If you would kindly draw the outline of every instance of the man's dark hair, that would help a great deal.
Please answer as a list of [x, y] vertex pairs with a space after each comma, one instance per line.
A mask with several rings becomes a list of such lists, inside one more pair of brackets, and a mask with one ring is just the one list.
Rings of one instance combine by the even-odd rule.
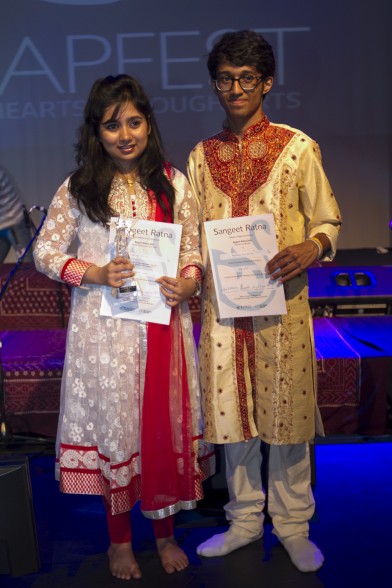
[[273, 51], [271, 46], [264, 38], [261, 34], [251, 30], [242, 30], [238, 31], [225, 33], [215, 44], [209, 54], [207, 64], [211, 79], [215, 79], [217, 71], [222, 63], [227, 62], [237, 67], [240, 67], [245, 65], [254, 66], [263, 77], [273, 77], [275, 72], [275, 61]]

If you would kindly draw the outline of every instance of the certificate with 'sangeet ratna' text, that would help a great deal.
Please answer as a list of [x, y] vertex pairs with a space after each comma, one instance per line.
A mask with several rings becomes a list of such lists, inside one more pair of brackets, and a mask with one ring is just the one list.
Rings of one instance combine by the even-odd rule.
[[279, 315], [287, 313], [283, 285], [273, 280], [265, 272], [265, 267], [267, 263], [278, 251], [273, 215], [268, 214], [254, 216], [240, 217], [204, 222], [204, 226], [218, 304], [219, 318], [225, 318], [248, 317], [266, 315]]
[[[163, 324], [170, 324], [171, 307], [166, 304], [165, 299], [160, 290], [160, 284], [155, 280], [163, 276], [176, 277], [178, 265], [182, 229], [182, 225], [153, 221], [129, 219], [121, 221], [128, 225], [131, 236], [128, 252], [131, 261], [134, 265], [135, 274], [134, 278], [138, 291], [138, 305], [134, 308], [132, 304], [125, 302], [118, 303], [113, 295], [112, 289], [104, 286], [100, 311], [100, 315]], [[109, 259], [115, 257], [115, 239], [117, 218], [111, 218], [109, 241]]]

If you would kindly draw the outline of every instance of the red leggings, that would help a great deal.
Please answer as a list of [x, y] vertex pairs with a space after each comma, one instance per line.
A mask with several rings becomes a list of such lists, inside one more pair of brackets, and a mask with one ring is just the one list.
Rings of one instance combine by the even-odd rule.
[[[105, 506], [107, 517], [109, 538], [111, 543], [127, 543], [131, 541], [132, 534], [131, 529], [131, 521], [130, 512], [126, 512], [114, 515], [111, 512], [107, 500], [103, 500]], [[152, 520], [155, 539], [165, 538], [173, 536], [174, 530], [174, 515], [162, 519], [156, 520]]]

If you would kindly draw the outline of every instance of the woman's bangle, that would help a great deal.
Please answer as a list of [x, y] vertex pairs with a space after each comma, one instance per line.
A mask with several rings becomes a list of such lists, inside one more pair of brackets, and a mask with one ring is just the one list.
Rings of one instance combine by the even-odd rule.
[[322, 243], [321, 242], [318, 238], [314, 237], [309, 237], [311, 238], [305, 239], [315, 243], [318, 249], [318, 253], [317, 258], [319, 261], [322, 257], [324, 252]]
[[186, 266], [181, 270], [180, 274], [182, 278], [188, 279], [192, 279], [196, 287], [195, 291], [191, 296], [197, 296], [201, 294], [202, 272], [200, 267], [191, 264], [191, 265]]
[[201, 286], [199, 282], [192, 276], [184, 276], [185, 279], [189, 279], [193, 281], [196, 287], [196, 288], [192, 296], [199, 296], [201, 293]]

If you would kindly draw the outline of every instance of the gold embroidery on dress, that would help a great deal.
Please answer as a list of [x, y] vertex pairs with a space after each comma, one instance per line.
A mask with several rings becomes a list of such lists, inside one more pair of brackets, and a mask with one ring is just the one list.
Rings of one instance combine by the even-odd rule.
[[237, 382], [238, 388], [238, 399], [242, 430], [243, 430], [245, 439], [250, 439], [252, 435], [248, 412], [247, 393], [245, 378], [244, 347], [246, 344], [248, 359], [247, 364], [251, 381], [254, 412], [253, 418], [256, 419], [256, 402], [255, 393], [256, 387], [255, 372], [256, 368], [255, 359], [255, 346], [253, 326], [253, 321], [251, 317], [234, 318], [235, 346]]
[[251, 159], [259, 159], [265, 157], [265, 156], [267, 152], [267, 146], [265, 142], [260, 140], [251, 141], [248, 147], [248, 154]]
[[223, 143], [219, 146], [218, 150], [217, 155], [220, 161], [226, 163], [232, 161], [235, 157], [236, 152], [234, 146], [228, 143]]
[[109, 203], [114, 212], [119, 215], [129, 218], [135, 216], [140, 219], [146, 220], [150, 218], [153, 212], [151, 200], [146, 192], [137, 181], [134, 184], [135, 193], [133, 202], [132, 196], [129, 192], [127, 182], [121, 178], [114, 177], [109, 198]]

